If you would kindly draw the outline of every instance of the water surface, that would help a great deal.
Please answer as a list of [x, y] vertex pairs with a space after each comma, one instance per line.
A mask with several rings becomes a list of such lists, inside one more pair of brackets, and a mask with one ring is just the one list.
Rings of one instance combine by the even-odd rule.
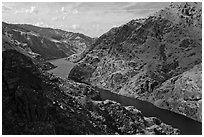
[[57, 59], [49, 61], [50, 62], [54, 65], [57, 66], [56, 68], [48, 71], [50, 73], [52, 73], [63, 78], [67, 78], [69, 73], [70, 73], [71, 70], [76, 64], [72, 62], [65, 60], [67, 58], [60, 58], [62, 59]]

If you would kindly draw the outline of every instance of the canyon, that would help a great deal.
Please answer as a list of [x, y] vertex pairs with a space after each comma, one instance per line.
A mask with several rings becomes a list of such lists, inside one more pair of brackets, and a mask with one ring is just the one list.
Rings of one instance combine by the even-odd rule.
[[10, 24], [2, 21], [2, 134], [5, 135], [180, 135], [202, 135], [202, 3], [196, 2], [181, 2], [172, 4], [145, 18], [139, 19], [134, 19], [123, 25], [112, 28], [107, 32], [97, 38], [92, 38], [81, 33], [77, 33], [66, 31], [59, 29], [40, 27], [27, 24]]

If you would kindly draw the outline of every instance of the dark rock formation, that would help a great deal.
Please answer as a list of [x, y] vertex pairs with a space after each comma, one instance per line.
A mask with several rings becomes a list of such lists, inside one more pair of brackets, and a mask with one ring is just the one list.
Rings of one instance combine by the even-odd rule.
[[39, 62], [37, 63], [37, 67], [40, 68], [45, 71], [53, 69], [57, 67], [58, 66], [56, 66], [49, 62], [43, 61], [45, 62]]

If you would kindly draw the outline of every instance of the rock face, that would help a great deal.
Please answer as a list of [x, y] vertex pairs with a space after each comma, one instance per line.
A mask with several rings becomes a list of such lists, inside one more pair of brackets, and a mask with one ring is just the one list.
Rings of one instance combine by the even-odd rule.
[[57, 67], [58, 66], [56, 66], [49, 62], [41, 62], [37, 63], [38, 68], [39, 68], [45, 71], [53, 69]]
[[[8, 39], [14, 43], [16, 45], [29, 54], [35, 57], [38, 56], [42, 57], [44, 59], [53, 59], [58, 58], [67, 57], [73, 54], [77, 54], [82, 52], [91, 45], [94, 39], [91, 38], [80, 33], [76, 33], [64, 31], [59, 29], [45, 28], [35, 26], [31, 25], [21, 24], [8, 24], [4, 22], [2, 24], [2, 30], [4, 38], [3, 40]], [[3, 49], [8, 47], [4, 46]]]
[[[79, 81], [85, 82], [103, 88], [108, 89], [119, 94], [134, 97], [151, 102], [157, 106], [163, 108], [185, 115], [196, 120], [201, 121], [201, 86], [197, 83], [201, 83], [201, 73], [200, 69], [195, 69], [201, 67], [202, 59], [202, 26], [202, 12], [201, 3], [172, 3], [170, 6], [159, 11], [152, 16], [142, 20], [133, 20], [126, 24], [120, 27], [111, 29], [111, 30], [98, 38], [92, 46], [92, 48], [73, 70], [71, 72], [69, 77]], [[172, 85], [171, 90], [169, 90], [169, 84], [170, 80], [178, 78]], [[192, 81], [188, 82], [187, 78], [191, 79]], [[87, 70], [87, 66], [92, 69]], [[78, 72], [83, 75], [78, 76]]]
[[[167, 108], [172, 111], [177, 112], [192, 118], [201, 121], [202, 119], [202, 69], [201, 64], [198, 65], [195, 65], [192, 69], [172, 78], [166, 81], [157, 89], [152, 92], [149, 98], [148, 98], [150, 102], [154, 102], [157, 106], [159, 106], [163, 108]], [[166, 94], [165, 96], [161, 94], [162, 93]]]
[[11, 49], [9, 50], [3, 51], [3, 56], [2, 75], [3, 79], [2, 86], [2, 133], [5, 135], [21, 134], [25, 135], [34, 134], [70, 134], [74, 135], [81, 134], [85, 135], [86, 134], [179, 134], [179, 130], [163, 123], [156, 118], [148, 118], [144, 117], [141, 112], [133, 107], [124, 107], [117, 103], [112, 101], [100, 101], [99, 92], [90, 86], [85, 84], [77, 83], [71, 80], [61, 79], [55, 76], [42, 71], [34, 64], [31, 58], [15, 50]]

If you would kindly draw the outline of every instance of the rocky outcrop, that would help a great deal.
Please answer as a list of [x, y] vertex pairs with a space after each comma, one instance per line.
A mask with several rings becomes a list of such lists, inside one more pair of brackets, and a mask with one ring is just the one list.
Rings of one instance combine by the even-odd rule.
[[43, 62], [39, 62], [37, 63], [37, 67], [43, 70], [44, 71], [50, 70], [55, 68], [58, 67], [49, 62], [45, 61]]
[[77, 65], [77, 67], [74, 66], [74, 67], [70, 72], [71, 75], [70, 75], [67, 77], [73, 80], [78, 82], [82, 82], [86, 83], [86, 81], [84, 81], [85, 78], [90, 77], [93, 72], [94, 72], [95, 68], [92, 66], [88, 64], [80, 64], [82, 65]]
[[179, 134], [179, 130], [163, 123], [156, 118], [147, 118], [142, 115], [143, 114], [133, 107], [124, 107], [117, 103], [112, 101], [100, 101], [100, 96], [99, 91], [88, 85], [75, 82], [71, 80], [62, 79], [42, 71], [33, 63], [31, 58], [14, 50], [3, 51], [3, 56], [2, 75], [3, 79], [2, 86], [2, 133], [5, 135], [10, 135], [19, 134], [23, 135], [36, 134], [42, 134], [46, 135], [51, 134], [66, 135], [70, 134], [74, 135], [97, 134], [97, 135], [102, 134]]
[[199, 65], [195, 65], [192, 69], [170, 79], [166, 81], [157, 89], [153, 91], [149, 97], [149, 101], [154, 103], [157, 106], [168, 109], [175, 112], [182, 114], [186, 116], [194, 119], [198, 121], [202, 121], [202, 67], [200, 63]]
[[[159, 99], [155, 96], [162, 96], [163, 99], [168, 100], [172, 100], [172, 102], [181, 102], [177, 100], [185, 100], [183, 96], [178, 95], [177, 97], [173, 98], [175, 92], [170, 92], [172, 95], [166, 94], [165, 89], [163, 88], [157, 92], [163, 84], [173, 78], [181, 75], [186, 72], [186, 73], [196, 65], [200, 64], [202, 61], [202, 37], [201, 33], [202, 19], [202, 12], [201, 3], [174, 3], [169, 6], [159, 11], [142, 22], [138, 22], [137, 20], [133, 20], [128, 23], [117, 28], [114, 28], [97, 39], [92, 48], [86, 55], [84, 59], [80, 61], [79, 65], [74, 67], [69, 77], [103, 88], [107, 89], [119, 94], [134, 97], [140, 99], [149, 101], [160, 107]], [[194, 119], [201, 121], [200, 116], [200, 105], [195, 105], [195, 103], [188, 101], [188, 107], [184, 105], [180, 107], [180, 111], [175, 111]], [[193, 114], [189, 114], [189, 105], [195, 106]], [[74, 74], [75, 70], [84, 76], [78, 76]], [[161, 107], [167, 109], [174, 110], [171, 104], [169, 107]], [[87, 67], [83, 66], [89, 66], [89, 68], [94, 68], [93, 71], [87, 71]], [[97, 61], [93, 62], [91, 58], [97, 58]], [[199, 96], [201, 92], [194, 92]]]
[[156, 135], [154, 134], [160, 135], [173, 134], [177, 134], [180, 132], [177, 130], [171, 128], [173, 127], [167, 125], [163, 123], [158, 119], [153, 117], [147, 118], [142, 116], [142, 113], [135, 108], [130, 106], [128, 107], [123, 107], [118, 103], [117, 103], [113, 101], [108, 100], [104, 101], [93, 101], [89, 106], [89, 107], [97, 117], [98, 118], [102, 119], [97, 121], [99, 122], [96, 124], [96, 128], [98, 126], [102, 127], [105, 132], [113, 132], [114, 134], [127, 135], [138, 134], [142, 135], [147, 134]]

